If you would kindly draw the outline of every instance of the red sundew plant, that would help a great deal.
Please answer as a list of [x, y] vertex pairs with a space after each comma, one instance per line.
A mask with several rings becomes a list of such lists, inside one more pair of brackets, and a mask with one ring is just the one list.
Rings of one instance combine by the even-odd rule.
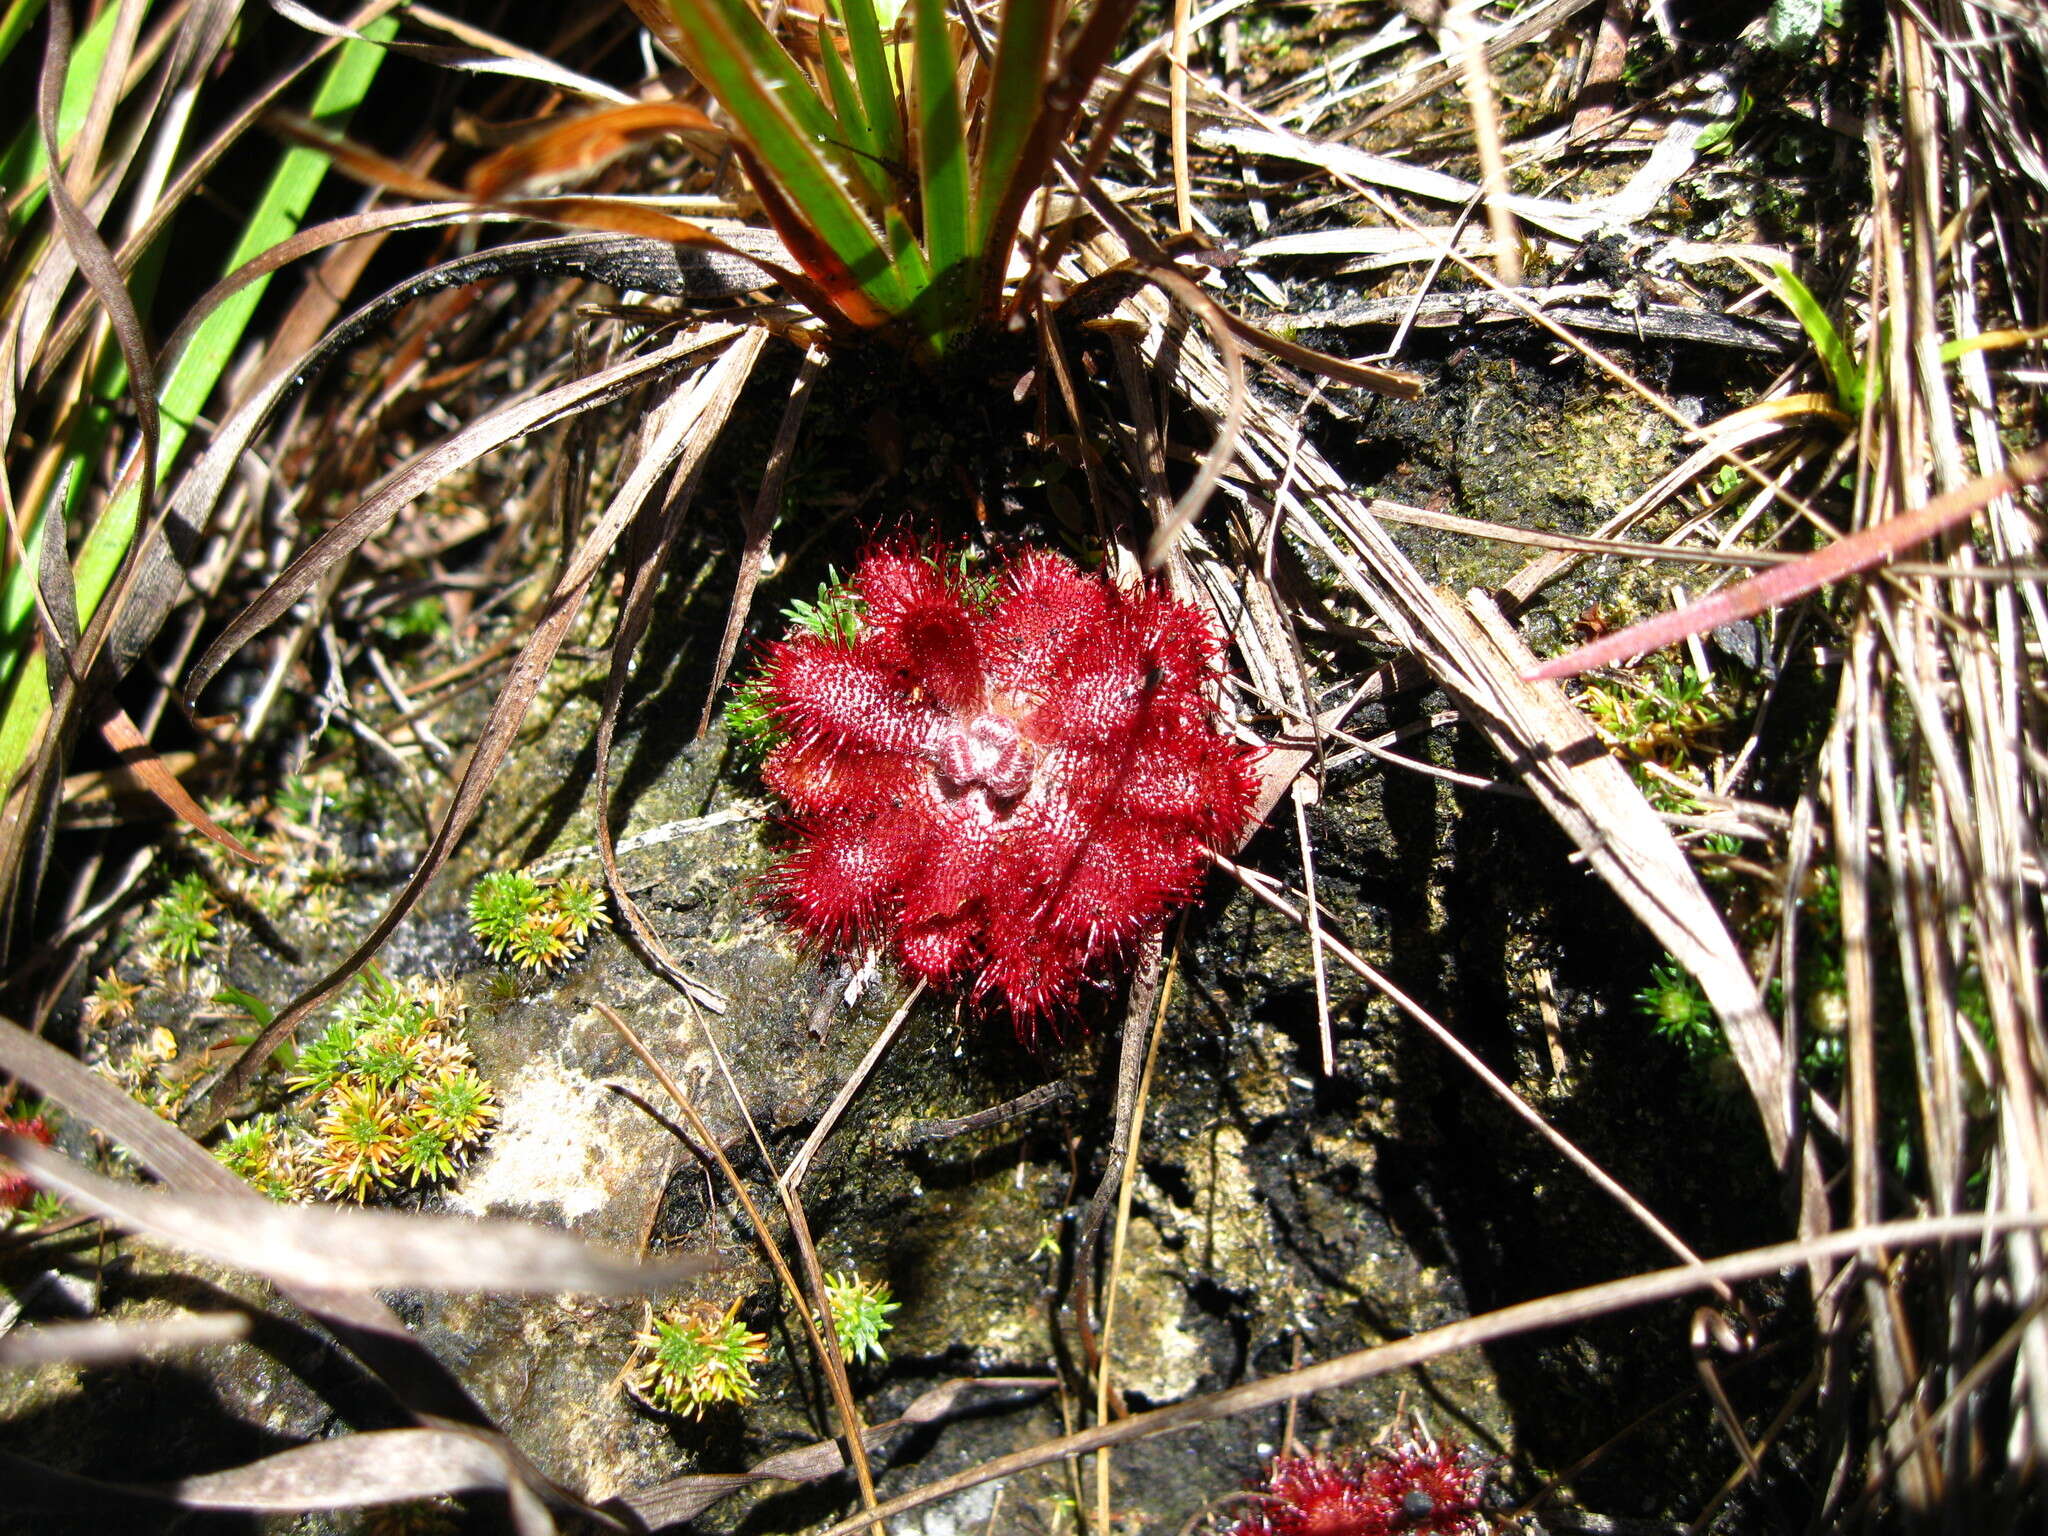
[[[54, 1132], [46, 1116], [38, 1115], [17, 1118], [7, 1111], [0, 1111], [0, 1159], [3, 1159], [9, 1137], [20, 1136], [49, 1146], [54, 1140]], [[10, 1165], [0, 1166], [0, 1212], [15, 1210], [27, 1203], [37, 1187], [24, 1175]]]
[[1459, 1445], [1447, 1441], [1434, 1446], [1408, 1441], [1361, 1456], [1282, 1455], [1274, 1460], [1264, 1487], [1255, 1493], [1260, 1507], [1233, 1527], [1228, 1536], [1441, 1536], [1477, 1536], [1485, 1529], [1479, 1512], [1484, 1470], [1468, 1460]]
[[1027, 1038], [1040, 1019], [1072, 1011], [1086, 982], [1103, 978], [1176, 907], [1199, 893], [1207, 848], [1233, 845], [1256, 796], [1255, 754], [1220, 732], [1212, 702], [1222, 644], [1205, 614], [1151, 586], [1127, 592], [1048, 553], [1027, 554], [992, 580], [963, 577], [944, 559], [893, 546], [869, 553], [850, 582], [859, 620], [794, 637], [771, 648], [757, 692], [783, 739], [764, 764], [765, 779], [787, 805], [791, 843], [770, 878], [775, 901], [808, 938], [832, 949], [887, 943], [912, 974], [1005, 1005]]

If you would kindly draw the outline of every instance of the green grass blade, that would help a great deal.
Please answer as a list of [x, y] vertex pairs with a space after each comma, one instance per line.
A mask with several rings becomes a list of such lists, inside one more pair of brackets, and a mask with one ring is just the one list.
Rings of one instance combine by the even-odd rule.
[[1055, 0], [1011, 0], [1003, 7], [974, 178], [974, 238], [990, 260], [1001, 260], [1006, 253], [987, 249], [993, 225], [1004, 204], [1035, 125], [1045, 109], [1043, 99], [1052, 44], [1062, 6]]
[[[162, 386], [159, 466], [165, 472], [237, 348], [268, 278], [247, 285], [204, 320]], [[328, 167], [327, 158], [312, 149], [286, 148], [227, 265], [230, 270], [295, 233]], [[73, 562], [80, 621], [86, 623], [104, 596], [136, 531], [137, 499], [132, 493], [116, 497], [91, 529]], [[47, 678], [39, 651], [20, 666], [0, 720], [0, 785], [13, 782], [48, 706]], [[311, 107], [315, 119], [339, 128], [360, 103], [384, 58], [382, 48], [351, 40], [341, 45], [326, 71]], [[44, 526], [39, 521], [26, 564], [9, 573], [0, 655], [21, 657], [33, 635], [31, 583]], [[380, 39], [396, 34], [396, 20], [386, 17], [362, 29], [367, 36]]]
[[4, 62], [43, 9], [45, 0], [11, 0], [0, 20], [0, 62]]
[[[1023, 141], [1015, 148], [1016, 164], [1000, 188], [993, 168], [983, 188], [990, 198], [980, 245], [990, 254], [983, 271], [984, 290], [978, 301], [989, 312], [1000, 306], [1008, 255], [1028, 197], [1050, 174], [1051, 161], [1097, 78], [1110, 63], [1139, 0], [1095, 0], [1081, 24], [1067, 39], [1023, 122]], [[1015, 100], [1025, 93], [1027, 73], [1020, 61], [1009, 66], [1012, 77], [1005, 89]]]
[[1768, 268], [1763, 277], [1775, 296], [1797, 317], [1820, 357], [1839, 404], [1848, 415], [1859, 416], [1865, 403], [1867, 382], [1862, 366], [1847, 346], [1815, 296], [1788, 266]]
[[970, 244], [969, 159], [961, 108], [955, 84], [956, 61], [945, 20], [944, 0], [912, 0], [914, 55], [914, 106], [925, 250], [934, 285], [920, 318], [920, 328], [930, 337], [949, 335], [964, 321], [965, 307], [979, 288], [978, 253]]
[[[61, 150], [68, 147], [88, 109], [112, 41], [118, 6], [107, 5], [75, 41], [60, 100], [57, 139]], [[0, 156], [0, 194], [10, 198], [43, 175], [47, 163], [32, 97], [21, 129]], [[9, 221], [10, 233], [19, 233], [44, 200], [46, 192], [39, 186], [14, 212]], [[27, 9], [28, 21], [42, 8], [39, 2]], [[11, 12], [6, 21], [13, 23], [17, 16]]]
[[922, 293], [930, 287], [931, 273], [915, 234], [902, 212], [893, 208], [885, 213], [885, 229], [895, 261], [902, 275], [905, 291], [913, 293]]
[[842, 130], [811, 81], [745, 0], [671, 0], [671, 9], [693, 54], [684, 64], [717, 93], [730, 110], [736, 110], [713, 80], [747, 79], [750, 91], [778, 101], [798, 130], [816, 144], [829, 147], [839, 144]]
[[879, 211], [891, 201], [889, 187], [890, 167], [883, 162], [879, 141], [866, 115], [865, 106], [843, 60], [827, 34], [821, 31], [820, 67], [833, 108], [849, 147], [854, 153], [857, 169], [871, 207]]
[[[871, 301], [890, 315], [903, 313], [906, 300], [896, 273], [874, 227], [849, 196], [837, 169], [825, 161], [825, 147], [838, 141], [842, 133], [809, 83], [750, 10], [738, 9], [739, 29], [728, 25], [729, 0], [674, 0], [673, 11], [692, 54], [686, 64], [720, 101], [742, 137], [784, 195]], [[789, 77], [755, 67], [763, 45], [788, 68]], [[805, 126], [821, 119], [823, 128]]]
[[866, 119], [877, 139], [877, 154], [900, 172], [906, 165], [903, 111], [882, 30], [872, 0], [835, 0], [834, 8], [845, 26], [856, 80], [865, 108]]

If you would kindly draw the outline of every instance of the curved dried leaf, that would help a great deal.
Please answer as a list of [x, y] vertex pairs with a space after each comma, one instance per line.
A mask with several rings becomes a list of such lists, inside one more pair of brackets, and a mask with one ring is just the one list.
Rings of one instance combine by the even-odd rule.
[[192, 798], [123, 709], [116, 706], [100, 722], [101, 737], [119, 755], [121, 762], [175, 816], [227, 852], [254, 865], [266, 862], [219, 824]]
[[712, 1267], [710, 1260], [691, 1256], [644, 1265], [599, 1251], [564, 1232], [525, 1224], [432, 1217], [410, 1213], [278, 1205], [246, 1191], [196, 1194], [117, 1183], [89, 1171], [54, 1149], [15, 1137], [6, 1154], [40, 1184], [86, 1212], [189, 1253], [287, 1285], [314, 1287], [391, 1288], [533, 1294], [559, 1293], [628, 1294], [658, 1290]]
[[[470, 1492], [503, 1492], [509, 1495], [515, 1529], [523, 1536], [542, 1536], [556, 1527], [505, 1443], [452, 1427], [368, 1431], [294, 1448], [227, 1471], [193, 1476], [170, 1484], [125, 1484], [80, 1477], [0, 1452], [13, 1507], [67, 1513], [112, 1507], [146, 1511], [153, 1505], [218, 1510], [291, 1512], [351, 1508]], [[601, 1530], [624, 1531], [615, 1519], [584, 1506], [580, 1511]]]
[[104, 1365], [138, 1358], [165, 1351], [200, 1348], [239, 1341], [249, 1334], [249, 1319], [241, 1314], [231, 1312], [166, 1318], [148, 1323], [121, 1324], [104, 1321], [56, 1323], [20, 1328], [0, 1338], [0, 1369], [30, 1369], [49, 1364]]
[[573, 382], [515, 400], [475, 422], [388, 475], [372, 493], [291, 562], [265, 592], [208, 649], [187, 679], [187, 697], [192, 699], [246, 641], [285, 613], [330, 567], [387, 524], [400, 507], [492, 449], [563, 418], [623, 397], [654, 373], [729, 342], [735, 333], [729, 328], [684, 338], [612, 365]]
[[483, 159], [466, 176], [466, 188], [479, 199], [494, 200], [509, 190], [542, 180], [554, 180], [586, 173], [643, 144], [689, 131], [724, 138], [723, 130], [699, 109], [677, 102], [639, 102], [631, 105], [603, 108], [552, 125]]
[[[196, 300], [158, 351], [158, 369], [168, 371], [205, 318], [235, 293], [297, 259], [353, 238], [474, 221], [493, 215], [480, 215], [467, 200], [368, 210], [307, 227], [250, 259], [224, 276]], [[306, 372], [304, 360], [289, 372]]]
[[686, 476], [716, 441], [766, 339], [765, 333], [722, 327], [693, 343], [697, 348], [729, 343], [727, 353], [690, 384], [680, 386], [642, 423], [640, 460], [564, 570], [554, 593], [516, 660], [470, 755], [442, 821], [420, 863], [368, 936], [337, 968], [292, 1002], [234, 1062], [207, 1100], [203, 1115], [210, 1126], [223, 1118], [261, 1064], [313, 1010], [330, 998], [372, 957], [412, 909], [469, 826], [597, 572], [622, 532], [678, 458], [684, 458]]
[[[167, 504], [169, 520], [189, 531], [201, 525], [227, 484], [248, 445], [284, 399], [341, 350], [399, 308], [426, 293], [551, 260], [565, 271], [646, 287], [659, 286], [663, 276], [659, 263], [595, 249], [587, 261], [576, 260], [576, 239], [602, 242], [604, 237], [558, 237], [489, 248], [409, 276], [352, 311], [302, 353], [268, 370], [263, 381], [212, 433], [207, 448], [180, 479]], [[409, 225], [413, 215], [421, 215], [420, 227], [510, 217], [462, 202], [360, 215], [305, 231], [305, 238], [287, 241], [230, 275], [201, 301], [202, 311], [263, 272], [273, 256], [282, 261], [353, 233], [374, 234]], [[683, 285], [700, 276], [707, 291], [733, 293], [731, 274], [677, 270], [675, 279]], [[190, 333], [183, 326], [166, 348], [167, 357]], [[726, 258], [735, 266], [745, 265], [745, 257]]]
[[[66, 539], [50, 536], [47, 527], [39, 548], [38, 591], [42, 603], [38, 611], [44, 645], [50, 653], [53, 673], [69, 668], [80, 637], [76, 584]], [[48, 504], [52, 511], [68, 506], [74, 466], [68, 465]]]

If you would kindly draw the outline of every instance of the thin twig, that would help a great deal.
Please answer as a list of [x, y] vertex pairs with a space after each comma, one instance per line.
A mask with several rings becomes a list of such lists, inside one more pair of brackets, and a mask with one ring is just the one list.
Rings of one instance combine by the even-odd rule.
[[786, 1191], [793, 1193], [801, 1187], [813, 1159], [851, 1101], [894, 1039], [928, 984], [921, 976], [900, 1006], [879, 1032], [868, 1050], [838, 1092], [803, 1145], [784, 1170], [779, 1181]]
[[[872, 1514], [885, 1519], [957, 1494], [967, 1488], [1067, 1458], [1282, 1404], [1289, 1400], [1379, 1377], [1457, 1352], [1711, 1289], [1721, 1289], [1791, 1267], [1813, 1266], [1869, 1247], [1902, 1248], [2048, 1228], [2048, 1213], [2036, 1211], [1917, 1219], [1842, 1231], [1590, 1286], [1519, 1304], [1267, 1378], [1045, 1441], [936, 1480], [881, 1504]], [[869, 1522], [866, 1515], [828, 1527], [818, 1536], [851, 1536]]]
[[[768, 1259], [791, 1300], [801, 1327], [827, 1375], [841, 1422], [845, 1446], [861, 1489], [863, 1507], [875, 1517], [857, 1522], [855, 1529], [870, 1528], [880, 1536], [886, 1530], [877, 1511], [872, 1476], [864, 1444], [862, 1420], [852, 1400], [843, 1361], [830, 1329], [820, 1330], [818, 1319], [829, 1317], [821, 1279], [815, 1283], [815, 1296], [807, 1300], [761, 1212], [715, 1136], [677, 1082], [656, 1059], [632, 1027], [608, 1004], [598, 1000], [592, 1006], [613, 1026], [675, 1102], [691, 1128], [717, 1164], [745, 1210]], [[696, 1019], [722, 1066], [723, 1058], [701, 1013]], [[757, 1146], [772, 1177], [774, 1169], [756, 1133]], [[795, 1202], [777, 1180], [787, 1210]], [[739, 1108], [751, 1131], [753, 1125], [742, 1101]]]

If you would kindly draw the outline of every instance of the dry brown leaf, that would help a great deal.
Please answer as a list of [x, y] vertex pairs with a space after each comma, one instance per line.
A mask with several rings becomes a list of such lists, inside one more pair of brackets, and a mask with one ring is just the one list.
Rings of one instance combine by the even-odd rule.
[[557, 182], [594, 171], [641, 145], [686, 132], [725, 137], [721, 127], [696, 108], [676, 102], [642, 102], [631, 105], [602, 108], [553, 125], [480, 161], [468, 174], [465, 187], [478, 199], [490, 201], [536, 182]]

